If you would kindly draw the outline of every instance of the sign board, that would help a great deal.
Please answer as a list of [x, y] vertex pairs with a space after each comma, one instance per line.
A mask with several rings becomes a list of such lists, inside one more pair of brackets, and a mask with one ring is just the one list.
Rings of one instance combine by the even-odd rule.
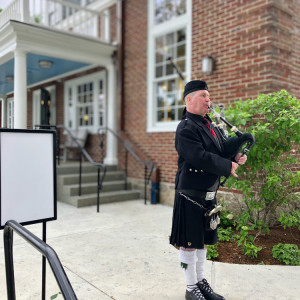
[[56, 163], [55, 158], [56, 144], [56, 138], [55, 131], [45, 130], [0, 129], [0, 229], [4, 229], [5, 223], [9, 220], [14, 220], [23, 225], [43, 222], [57, 219], [56, 192]]

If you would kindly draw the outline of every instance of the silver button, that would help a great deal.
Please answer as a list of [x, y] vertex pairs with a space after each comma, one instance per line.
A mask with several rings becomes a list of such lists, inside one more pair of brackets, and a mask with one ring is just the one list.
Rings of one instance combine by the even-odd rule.
[[195, 172], [197, 172], [199, 171], [195, 169]]
[[192, 169], [190, 167], [189, 171], [192, 172]]
[[202, 172], [203, 172], [203, 170], [199, 170]]

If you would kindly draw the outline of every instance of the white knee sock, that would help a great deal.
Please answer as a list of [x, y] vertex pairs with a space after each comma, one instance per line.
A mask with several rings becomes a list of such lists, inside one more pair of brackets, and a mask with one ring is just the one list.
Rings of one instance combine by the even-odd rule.
[[188, 251], [184, 250], [180, 248], [179, 253], [179, 260], [183, 269], [186, 283], [187, 287], [187, 290], [191, 291], [192, 290], [197, 287], [197, 282], [196, 263], [197, 261], [196, 250]]
[[202, 249], [197, 249], [196, 252], [197, 259], [198, 259], [196, 264], [197, 280], [198, 282], [202, 280], [204, 277], [205, 266], [207, 250], [206, 248]]

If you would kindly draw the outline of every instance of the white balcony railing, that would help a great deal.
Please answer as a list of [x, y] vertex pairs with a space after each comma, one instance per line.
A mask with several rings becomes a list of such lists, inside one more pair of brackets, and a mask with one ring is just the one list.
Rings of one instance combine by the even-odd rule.
[[83, 7], [66, 1], [56, 0], [14, 0], [11, 4], [0, 13], [0, 28], [10, 20], [16, 20], [21, 22], [30, 23], [57, 29], [100, 39], [107, 42], [111, 42], [110, 33], [110, 15], [108, 10], [102, 11], [90, 10], [88, 6]]

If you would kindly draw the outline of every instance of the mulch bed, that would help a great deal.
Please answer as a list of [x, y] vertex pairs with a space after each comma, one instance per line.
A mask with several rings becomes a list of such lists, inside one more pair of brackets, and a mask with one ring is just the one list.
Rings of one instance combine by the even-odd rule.
[[[254, 264], [277, 265], [286, 265], [272, 257], [272, 248], [279, 243], [286, 244], [296, 244], [300, 250], [300, 231], [297, 227], [291, 228], [287, 228], [285, 229], [281, 226], [276, 227], [270, 228], [270, 234], [264, 233], [258, 236], [254, 241], [254, 245], [258, 247], [262, 247], [262, 250], [258, 252], [258, 258], [252, 259], [245, 255], [242, 251], [242, 247], [238, 246], [236, 241], [226, 242], [219, 242], [218, 246], [218, 250], [219, 256], [212, 261], [231, 263], [238, 264]], [[250, 234], [255, 236], [255, 231]]]

